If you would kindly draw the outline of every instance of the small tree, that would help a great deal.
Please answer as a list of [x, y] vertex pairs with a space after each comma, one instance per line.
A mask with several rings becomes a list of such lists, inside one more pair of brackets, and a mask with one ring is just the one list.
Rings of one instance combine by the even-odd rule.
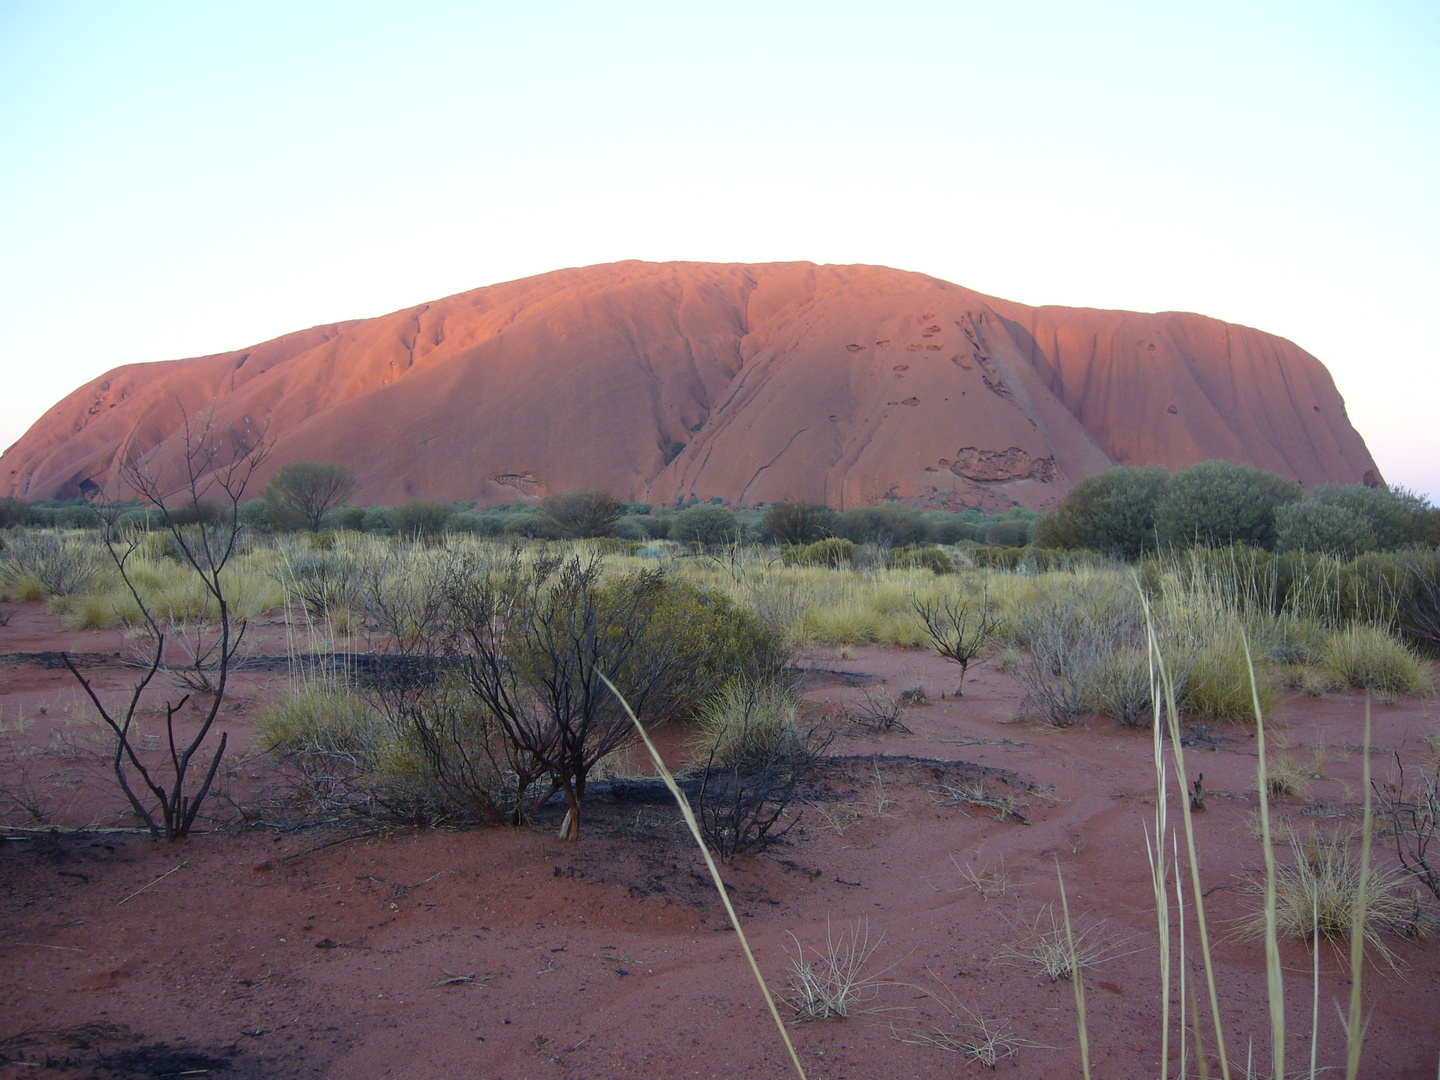
[[766, 506], [763, 515], [764, 527], [771, 537], [780, 543], [787, 545], [810, 544], [828, 536], [835, 514], [827, 507], [803, 503], [796, 500], [787, 500]]
[[569, 538], [591, 538], [611, 535], [622, 513], [623, 505], [604, 491], [585, 488], [578, 488], [548, 496], [542, 501], [543, 512], [552, 520], [562, 536]]
[[283, 521], [286, 517], [299, 518], [310, 531], [319, 531], [325, 514], [345, 500], [355, 487], [355, 478], [351, 469], [345, 465], [307, 462], [292, 462], [281, 467], [266, 486], [263, 493], [276, 521]]
[[1125, 466], [1084, 478], [1073, 487], [1052, 518], [1048, 518], [1036, 538], [1040, 546], [1088, 548], [1133, 560], [1156, 547], [1156, 509], [1170, 479], [1169, 471], [1160, 466], [1133, 467]]
[[[504, 571], [458, 577], [453, 603], [470, 689], [510, 742], [512, 761], [526, 764], [520, 783], [547, 774], [552, 785], [541, 803], [557, 792], [564, 793], [568, 809], [560, 835], [577, 840], [588, 775], [599, 760], [636, 740], [635, 731], [622, 705], [599, 678], [602, 673], [611, 678], [639, 717], [650, 720], [678, 661], [671, 644], [646, 633], [648, 620], [664, 581], [663, 571], [646, 572], [605, 583], [601, 581], [602, 560], [540, 558], [526, 568], [516, 553]], [[524, 798], [523, 789], [516, 797], [517, 815]]]
[[956, 596], [935, 600], [913, 600], [914, 608], [924, 624], [932, 645], [940, 655], [958, 664], [961, 670], [956, 696], [963, 696], [963, 682], [970, 663], [977, 661], [992, 642], [1000, 626], [1000, 618], [989, 610], [987, 590], [978, 607]]
[[[147, 764], [137, 751], [135, 721], [148, 688], [164, 662], [167, 635], [157, 611], [150, 604], [130, 568], [130, 560], [143, 545], [145, 533], [119, 529], [119, 508], [99, 507], [106, 549], [140, 613], [145, 667], [123, 704], [123, 712], [107, 705], [66, 654], [61, 659], [80, 684], [116, 740], [112, 764], [118, 783], [135, 811], [154, 836], [175, 839], [187, 836], [209, 791], [226, 748], [229, 733], [223, 733], [197, 788], [189, 785], [191, 765], [205, 745], [225, 698], [228, 672], [244, 638], [246, 621], [234, 622], [224, 570], [237, 549], [240, 531], [238, 507], [251, 477], [269, 451], [263, 433], [216, 426], [213, 409], [196, 418], [185, 416], [182, 459], [174, 463], [160, 451], [148, 458], [138, 453], [122, 462], [119, 475], [157, 511], [180, 561], [197, 576], [213, 608], [219, 636], [205, 651], [214, 661], [212, 698], [190, 740], [177, 735], [175, 719], [191, 695], [164, 704], [166, 752], [163, 762]], [[214, 500], [225, 509], [211, 518], [184, 525], [175, 507], [204, 507]], [[130, 770], [140, 779], [142, 790], [131, 783]]]
[[1161, 542], [1180, 547], [1195, 545], [1225, 546], [1238, 543], [1273, 550], [1276, 540], [1276, 510], [1299, 499], [1303, 491], [1299, 483], [1249, 465], [1217, 460], [1198, 463], [1171, 478], [1155, 510]]

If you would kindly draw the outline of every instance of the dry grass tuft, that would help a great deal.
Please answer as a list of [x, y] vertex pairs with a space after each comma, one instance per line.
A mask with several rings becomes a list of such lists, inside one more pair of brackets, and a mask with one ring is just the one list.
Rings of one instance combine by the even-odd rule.
[[937, 789], [928, 790], [931, 797], [939, 802], [960, 808], [962, 813], [966, 813], [966, 807], [988, 808], [994, 810], [993, 818], [998, 821], [1011, 820], [1028, 825], [1030, 821], [1018, 810], [1021, 804], [1018, 795], [1012, 792], [1004, 795], [995, 795], [989, 792], [984, 782], [979, 780], [955, 785], [942, 783]]
[[1068, 935], [1065, 921], [1057, 916], [1053, 904], [1045, 904], [1022, 938], [1002, 948], [993, 958], [991, 962], [1027, 968], [1054, 981], [1073, 978], [1076, 971], [1097, 966], [1109, 960], [1125, 954], [1122, 942], [1117, 942], [1107, 934], [1103, 920], [1087, 921], [1088, 913], [1071, 922]]
[[787, 987], [778, 997], [793, 1010], [797, 1022], [821, 1020], [841, 1020], [860, 1013], [874, 1011], [874, 1004], [885, 981], [883, 971], [873, 973], [869, 970], [873, 956], [883, 943], [884, 935], [871, 943], [868, 921], [858, 920], [837, 936], [827, 920], [825, 945], [808, 959], [798, 938], [790, 934], [796, 950], [793, 956], [786, 950], [791, 962], [787, 974]]
[[988, 1017], [966, 1005], [931, 972], [931, 976], [942, 986], [944, 997], [926, 989], [930, 998], [938, 1003], [947, 1015], [949, 1022], [923, 1024], [919, 1018], [889, 1024], [892, 1035], [899, 1041], [913, 1045], [927, 1046], [958, 1055], [967, 1063], [975, 1062], [994, 1070], [999, 1061], [1014, 1057], [1023, 1048], [1044, 1048], [1041, 1044], [1016, 1036], [1011, 1018]]
[[1267, 763], [1266, 782], [1268, 793], [1275, 797], [1303, 795], [1308, 786], [1308, 774], [1289, 755], [1278, 755]]
[[[1276, 866], [1276, 926], [1280, 936], [1312, 942], [1317, 936], [1334, 940], [1349, 936], [1358, 918], [1365, 944], [1393, 965], [1394, 959], [1381, 934], [1413, 935], [1422, 929], [1412, 899], [1397, 894], [1398, 873], [1371, 868], [1362, 891], [1361, 862], [1349, 850], [1356, 833], [1345, 829], [1303, 837], [1291, 829], [1288, 841], [1293, 858], [1290, 864]], [[1260, 938], [1266, 930], [1263, 911], [1241, 919], [1237, 927], [1243, 937]], [[1248, 888], [1255, 896], [1263, 896], [1263, 883], [1252, 879]]]

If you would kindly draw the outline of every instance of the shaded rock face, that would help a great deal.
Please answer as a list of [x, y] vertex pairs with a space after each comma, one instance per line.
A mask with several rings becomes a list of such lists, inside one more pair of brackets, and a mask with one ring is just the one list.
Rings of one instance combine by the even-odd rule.
[[919, 274], [879, 267], [628, 262], [567, 270], [483, 288], [377, 318], [316, 327], [233, 353], [117, 368], [61, 400], [0, 458], [0, 493], [35, 499], [97, 492], [124, 496], [116, 468], [129, 454], [177, 454], [183, 420], [214, 405], [221, 420], [265, 430], [275, 446], [259, 482], [289, 460], [342, 461], [357, 473], [356, 502], [393, 504], [415, 497], [515, 502], [582, 485], [657, 504], [695, 495], [749, 505], [791, 498], [845, 508], [897, 497], [918, 506], [1050, 507], [1080, 478], [1120, 463], [1181, 467], [1213, 457], [1248, 462], [1309, 484], [1379, 482], [1379, 474], [1324, 366], [1284, 338], [1190, 314], [1025, 307]]

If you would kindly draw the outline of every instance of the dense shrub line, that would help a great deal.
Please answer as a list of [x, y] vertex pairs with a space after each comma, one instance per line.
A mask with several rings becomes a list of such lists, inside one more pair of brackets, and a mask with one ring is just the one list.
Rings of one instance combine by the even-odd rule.
[[[1412, 492], [1381, 487], [1326, 485], [1307, 492], [1297, 483], [1249, 465], [1209, 460], [1172, 474], [1162, 466], [1120, 467], [1080, 480], [1054, 512], [1042, 515], [1017, 506], [1000, 515], [985, 516], [977, 507], [958, 513], [914, 510], [893, 502], [841, 511], [791, 500], [755, 508], [734, 508], [693, 497], [671, 508], [622, 502], [602, 491], [580, 488], [547, 496], [539, 506], [523, 503], [484, 506], [416, 499], [392, 507], [343, 505], [355, 479], [344, 466], [294, 462], [279, 471], [262, 498], [240, 503], [233, 511], [243, 525], [267, 532], [345, 530], [427, 539], [449, 532], [496, 538], [556, 540], [609, 538], [637, 544], [666, 540], [701, 550], [744, 544], [775, 544], [788, 565], [923, 567], [943, 574], [953, 567], [941, 548], [965, 545], [976, 565], [987, 568], [1049, 570], [1094, 562], [1097, 556], [1134, 562], [1159, 552], [1237, 546], [1284, 554], [1310, 552], [1344, 557], [1440, 546], [1440, 511]], [[26, 502], [0, 498], [0, 528], [25, 524], [77, 529], [98, 527], [96, 508], [84, 500]], [[122, 508], [121, 527], [156, 529], [154, 509], [136, 504]], [[227, 512], [213, 506], [179, 507], [178, 516], [213, 522]]]

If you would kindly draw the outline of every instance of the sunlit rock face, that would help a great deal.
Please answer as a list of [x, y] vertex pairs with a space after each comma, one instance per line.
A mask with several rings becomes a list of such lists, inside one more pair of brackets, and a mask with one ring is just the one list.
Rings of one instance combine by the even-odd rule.
[[748, 506], [792, 497], [842, 508], [897, 498], [918, 506], [1050, 507], [1080, 478], [1116, 464], [1186, 465], [1214, 457], [1246, 462], [1313, 484], [1381, 481], [1324, 365], [1286, 339], [1193, 314], [1026, 307], [916, 273], [880, 267], [627, 262], [560, 271], [467, 292], [378, 318], [316, 327], [231, 353], [117, 368], [63, 398], [0, 458], [0, 493], [35, 499], [99, 492], [125, 495], [116, 465], [130, 454], [179, 454], [184, 419], [214, 407], [220, 420], [273, 441], [265, 473], [294, 460], [344, 462], [356, 472], [356, 503], [393, 504], [417, 497], [511, 502], [584, 485], [656, 505], [695, 495]]

